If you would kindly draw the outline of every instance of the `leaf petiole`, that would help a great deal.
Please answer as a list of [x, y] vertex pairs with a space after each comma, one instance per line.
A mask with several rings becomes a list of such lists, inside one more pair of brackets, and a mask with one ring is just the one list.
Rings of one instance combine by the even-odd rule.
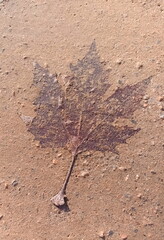
[[77, 154], [77, 148], [76, 150], [72, 152], [72, 161], [69, 169], [66, 176], [65, 180], [61, 189], [58, 193], [59, 194], [57, 194], [53, 197], [51, 199], [52, 202], [55, 206], [60, 207], [66, 204], [66, 190], [71, 174], [76, 160]]

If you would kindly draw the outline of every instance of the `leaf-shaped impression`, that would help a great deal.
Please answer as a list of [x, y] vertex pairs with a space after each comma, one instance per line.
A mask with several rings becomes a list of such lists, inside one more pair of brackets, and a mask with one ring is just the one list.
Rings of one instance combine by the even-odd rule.
[[126, 125], [119, 127], [113, 123], [118, 119], [124, 119], [132, 117], [133, 113], [140, 107], [140, 103], [151, 78], [141, 81], [134, 85], [129, 85], [123, 88], [118, 88], [112, 95], [105, 99], [104, 95], [110, 87], [109, 78], [110, 70], [105, 70], [105, 66], [100, 61], [95, 42], [93, 42], [89, 50], [83, 59], [78, 61], [76, 65], [70, 65], [71, 72], [69, 76], [60, 76], [50, 74], [48, 70], [36, 63], [34, 67], [34, 85], [40, 89], [39, 95], [34, 101], [36, 116], [28, 125], [28, 129], [40, 143], [42, 147], [66, 147], [72, 154], [72, 162], [62, 188], [56, 196], [52, 198], [52, 202], [59, 207], [65, 204], [65, 200], [66, 188], [78, 153], [86, 150], [109, 151], [117, 153], [117, 144], [126, 143], [127, 139], [136, 134], [141, 129], [135, 129]]

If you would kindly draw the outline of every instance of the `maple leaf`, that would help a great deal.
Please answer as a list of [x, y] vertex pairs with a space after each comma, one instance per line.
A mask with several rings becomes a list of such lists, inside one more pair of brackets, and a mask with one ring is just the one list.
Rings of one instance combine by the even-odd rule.
[[110, 86], [109, 81], [109, 70], [105, 70], [105, 66], [100, 60], [96, 47], [95, 40], [91, 45], [89, 50], [83, 59], [78, 61], [76, 65], [70, 65], [71, 74], [64, 77], [49, 73], [48, 69], [41, 67], [37, 62], [34, 67], [34, 85], [39, 88], [39, 95], [34, 101], [36, 116], [28, 125], [28, 129], [40, 143], [42, 147], [66, 147], [72, 154], [72, 162], [62, 187], [58, 194], [52, 198], [52, 202], [58, 207], [63, 206], [66, 202], [66, 189], [77, 155], [81, 152], [88, 150], [109, 151], [117, 153], [116, 145], [126, 143], [127, 139], [136, 134], [140, 129], [135, 129], [126, 125], [124, 126], [117, 126], [113, 123], [118, 119], [123, 119], [130, 118], [139, 107], [141, 101], [151, 77], [134, 85], [129, 85], [122, 88], [118, 88], [112, 95], [105, 99], [104, 95]]

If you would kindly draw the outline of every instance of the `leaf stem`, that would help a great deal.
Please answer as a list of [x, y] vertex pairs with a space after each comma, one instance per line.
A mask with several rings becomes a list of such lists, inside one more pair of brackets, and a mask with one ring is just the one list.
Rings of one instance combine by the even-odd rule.
[[72, 153], [72, 161], [69, 169], [66, 176], [65, 180], [61, 189], [53, 198], [51, 198], [52, 203], [56, 205], [57, 207], [61, 207], [65, 205], [66, 205], [66, 189], [71, 175], [76, 159], [78, 153], [77, 152], [77, 147]]
[[62, 190], [64, 194], [66, 194], [66, 190], [70, 177], [75, 163], [77, 155], [77, 149], [73, 152], [72, 153], [72, 161], [66, 176], [65, 180], [63, 184]]

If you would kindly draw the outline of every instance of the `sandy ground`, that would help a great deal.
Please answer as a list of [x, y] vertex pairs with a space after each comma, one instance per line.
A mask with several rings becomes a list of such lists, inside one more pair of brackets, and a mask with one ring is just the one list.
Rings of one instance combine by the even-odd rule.
[[[164, 155], [162, 139], [164, 135], [163, 127], [164, 111], [162, 93], [164, 58], [164, 2], [160, 0], [90, 0], [86, 1], [78, 0], [4, 0], [0, 0], [0, 7], [0, 139], [0, 240], [63, 240], [67, 239], [82, 240], [110, 239], [115, 240], [135, 239], [140, 240], [160, 240], [164, 239], [162, 216], [164, 197], [162, 186], [163, 182], [163, 159]], [[28, 132], [26, 126], [19, 116], [21, 114], [35, 116], [32, 102], [37, 93], [31, 87], [33, 79], [33, 62], [37, 61], [43, 66], [48, 66], [50, 72], [64, 74], [68, 72], [70, 63], [75, 63], [85, 55], [90, 45], [95, 38], [102, 61], [106, 61], [111, 70], [109, 82], [115, 90], [119, 84], [133, 84], [153, 75], [151, 83], [148, 88], [141, 108], [134, 113], [134, 122], [142, 130], [137, 134], [128, 140], [128, 144], [123, 144], [118, 147], [119, 155], [113, 153], [89, 152], [79, 155], [68, 189], [70, 212], [61, 212], [50, 202], [50, 198], [58, 191], [65, 175], [70, 161], [70, 154], [64, 149], [44, 149], [39, 147], [32, 134]], [[89, 175], [84, 178], [79, 176], [83, 170], [88, 171]]]

